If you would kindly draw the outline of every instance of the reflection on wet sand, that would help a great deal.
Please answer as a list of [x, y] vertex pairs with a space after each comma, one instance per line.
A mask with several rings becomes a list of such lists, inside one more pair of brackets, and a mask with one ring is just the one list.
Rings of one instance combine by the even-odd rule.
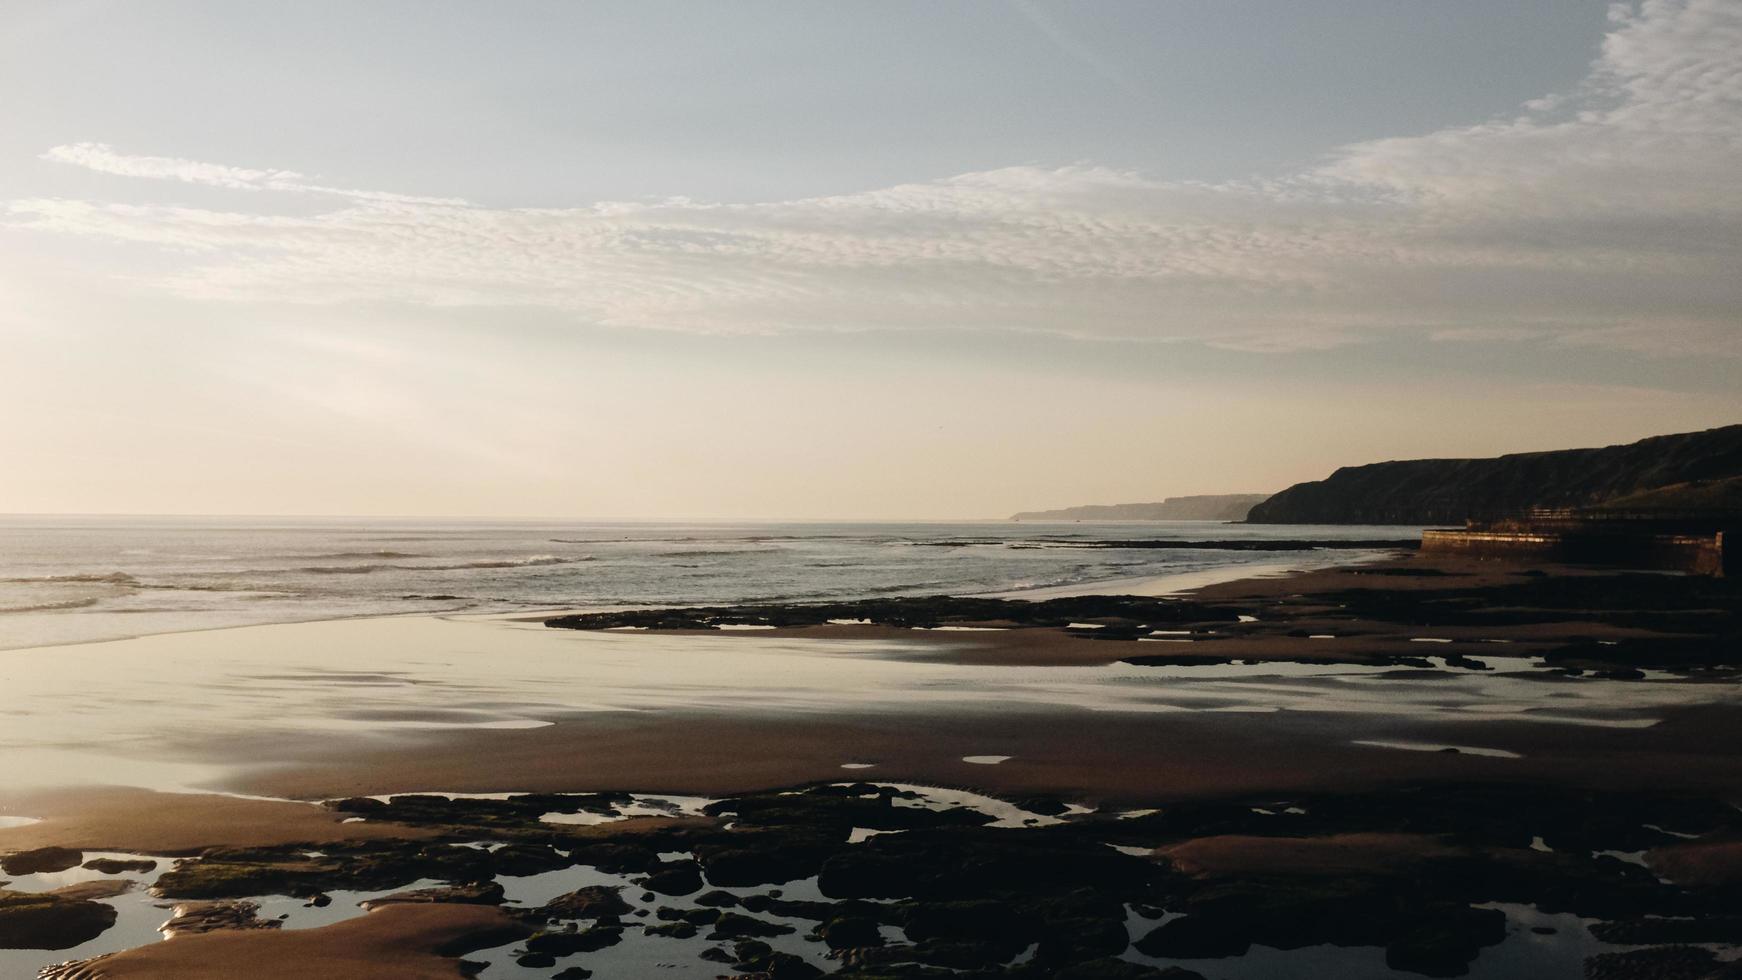
[[[923, 657], [902, 639], [828, 639], [784, 635], [728, 636], [552, 631], [534, 625], [481, 618], [404, 617], [221, 630], [0, 654], [0, 680], [8, 692], [8, 710], [0, 716], [0, 740], [8, 746], [8, 783], [13, 789], [81, 782], [180, 789], [221, 784], [244, 746], [250, 767], [286, 764], [345, 745], [388, 746], [445, 732], [532, 729], [604, 713], [720, 712], [792, 717], [913, 714], [992, 709], [1096, 713], [1249, 712], [1362, 716], [1408, 723], [1524, 721], [1626, 727], [1651, 726], [1662, 710], [1728, 700], [1732, 689], [1660, 673], [1640, 681], [1568, 676], [1535, 670], [1531, 658], [1484, 658], [1491, 670], [1459, 670], [1434, 657], [1428, 669], [1289, 662], [1143, 666], [1122, 663], [1047, 667], [950, 662], [948, 640], [929, 640]], [[981, 756], [1010, 754], [989, 743]]]

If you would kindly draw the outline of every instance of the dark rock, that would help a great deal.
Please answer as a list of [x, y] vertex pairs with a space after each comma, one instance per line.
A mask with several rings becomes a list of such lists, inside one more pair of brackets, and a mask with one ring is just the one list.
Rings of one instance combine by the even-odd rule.
[[772, 948], [767, 943], [752, 939], [744, 939], [733, 944], [733, 962], [740, 964], [747, 964], [758, 960], [772, 953]]
[[478, 904], [496, 905], [504, 900], [504, 888], [492, 880], [461, 885], [439, 886], [396, 893], [362, 903], [364, 909], [372, 909], [391, 904], [420, 904], [443, 903]]
[[529, 951], [560, 957], [583, 952], [593, 952], [616, 944], [621, 941], [623, 930], [620, 926], [601, 923], [584, 930], [573, 930], [540, 932], [527, 939], [524, 944]]
[[[592, 630], [632, 627], [673, 630], [713, 630], [719, 626], [748, 624], [787, 627], [819, 625], [830, 619], [866, 619], [876, 624], [900, 627], [930, 627], [948, 623], [1008, 623], [1015, 626], [1065, 627], [1069, 622], [1090, 620], [1139, 624], [1236, 621], [1236, 612], [1185, 600], [1124, 596], [1077, 596], [1035, 601], [943, 596], [921, 596], [818, 603], [768, 603], [731, 606], [642, 609], [560, 616], [545, 621], [547, 627]], [[1108, 543], [1117, 547], [1200, 547], [1249, 549], [1255, 546], [1291, 548], [1356, 544], [1343, 541], [1307, 542], [1188, 542], [1170, 541]]]
[[117, 914], [113, 907], [98, 902], [51, 895], [0, 890], [0, 948], [60, 950], [74, 947], [97, 937], [114, 924]]
[[524, 954], [516, 958], [517, 965], [528, 968], [545, 968], [554, 966], [557, 958], [549, 953], [533, 951]]
[[308, 895], [339, 888], [381, 892], [427, 878], [461, 881], [485, 880], [493, 875], [492, 857], [484, 851], [416, 841], [374, 841], [327, 845], [324, 855], [310, 857], [304, 847], [248, 848], [208, 848], [198, 860], [184, 860], [160, 875], [153, 887], [154, 893], [167, 898], [230, 898], [265, 894]]
[[[1053, 980], [1204, 980], [1201, 974], [1178, 967], [1158, 968], [1111, 958], [1105, 958], [1049, 970], [1045, 975]], [[1016, 975], [1023, 976], [1027, 975], [1018, 971]]]
[[793, 927], [770, 922], [734, 912], [726, 912], [719, 916], [707, 938], [714, 940], [777, 936], [790, 934], [796, 932]]
[[83, 868], [107, 875], [115, 875], [129, 872], [148, 873], [156, 869], [158, 862], [154, 860], [127, 860], [100, 858], [83, 863]]
[[223, 930], [279, 929], [283, 923], [275, 919], [260, 919], [258, 902], [242, 900], [220, 900], [179, 903], [174, 907], [173, 916], [161, 929], [166, 936], [201, 934]]
[[832, 949], [841, 949], [883, 945], [884, 941], [878, 922], [873, 919], [861, 917], [840, 917], [828, 921], [816, 928], [816, 936]]
[[630, 912], [632, 908], [620, 895], [621, 886], [599, 886], [595, 885], [582, 888], [551, 900], [540, 911], [549, 918], [585, 919], [615, 918]]
[[572, 966], [553, 974], [551, 980], [589, 980], [593, 975], [593, 971], [577, 966]]
[[734, 907], [740, 904], [738, 896], [723, 890], [716, 889], [703, 893], [692, 900], [698, 905], [724, 908], [729, 907]]
[[1714, 973], [1718, 965], [1716, 955], [1709, 950], [1691, 946], [1665, 946], [1625, 952], [1603, 954], [1589, 958], [1585, 963], [1585, 977], [1589, 980], [1700, 980]]
[[1616, 945], [1709, 944], [1742, 945], [1742, 915], [1707, 914], [1694, 917], [1662, 917], [1600, 922], [1590, 926], [1591, 934], [1600, 941]]
[[661, 865], [643, 883], [649, 891], [672, 896], [691, 894], [700, 890], [703, 884], [699, 867], [692, 860]]
[[491, 865], [496, 874], [512, 877], [522, 877], [570, 867], [574, 860], [559, 855], [554, 848], [548, 845], [509, 844], [489, 852]]
[[577, 845], [571, 851], [571, 859], [574, 864], [590, 866], [609, 873], [622, 874], [649, 871], [660, 863], [657, 852], [643, 844], [604, 841]]
[[716, 908], [681, 909], [669, 907], [660, 907], [655, 914], [661, 921], [678, 921], [685, 922], [695, 925], [711, 925], [719, 920], [722, 913]]
[[1387, 966], [1393, 969], [1433, 977], [1451, 977], [1464, 975], [1483, 947], [1496, 945], [1505, 940], [1506, 922], [1505, 914], [1496, 909], [1464, 908], [1422, 923], [1388, 945], [1386, 951]]
[[1148, 956], [1173, 959], [1203, 959], [1242, 956], [1250, 949], [1251, 941], [1246, 930], [1237, 923], [1223, 918], [1189, 915], [1165, 922], [1135, 943], [1136, 950]]
[[59, 872], [78, 866], [83, 859], [82, 851], [58, 847], [45, 847], [36, 849], [13, 852], [0, 858], [0, 870], [12, 875], [24, 875]]
[[1033, 813], [1049, 816], [1056, 816], [1068, 812], [1068, 805], [1058, 798], [1050, 796], [1024, 798], [1013, 801], [1018, 808]]

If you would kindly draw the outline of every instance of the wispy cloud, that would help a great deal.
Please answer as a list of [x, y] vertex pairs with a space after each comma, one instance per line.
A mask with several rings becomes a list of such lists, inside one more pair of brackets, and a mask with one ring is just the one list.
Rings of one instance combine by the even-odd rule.
[[54, 147], [42, 154], [43, 159], [70, 164], [98, 172], [128, 177], [169, 180], [228, 189], [281, 191], [320, 194], [387, 203], [457, 206], [467, 203], [462, 199], [426, 197], [324, 186], [311, 181], [295, 171], [251, 169], [171, 157], [120, 154], [106, 143], [82, 142]]
[[54, 148], [48, 158], [105, 173], [259, 192], [340, 197], [340, 207], [314, 214], [263, 208], [225, 210], [51, 198], [7, 201], [11, 223], [41, 230], [156, 245], [190, 253], [180, 270], [154, 280], [191, 297], [284, 302], [386, 301], [446, 305], [533, 304], [612, 326], [723, 333], [882, 329], [1008, 330], [1098, 337], [1200, 340], [1244, 351], [1327, 347], [1379, 331], [1411, 331], [1421, 336], [1530, 335], [1631, 349], [1654, 335], [1667, 347], [1732, 353], [1742, 320], [1742, 6], [1731, 0], [1652, 0], [1618, 8], [1591, 73], [1574, 91], [1533, 100], [1513, 118], [1342, 147], [1317, 168], [1277, 178], [1214, 183], [1173, 182], [1096, 166], [1006, 168], [846, 195], [745, 205], [691, 202], [605, 202], [584, 208], [492, 209], [449, 199], [327, 187], [293, 172], [123, 154], [94, 142]]

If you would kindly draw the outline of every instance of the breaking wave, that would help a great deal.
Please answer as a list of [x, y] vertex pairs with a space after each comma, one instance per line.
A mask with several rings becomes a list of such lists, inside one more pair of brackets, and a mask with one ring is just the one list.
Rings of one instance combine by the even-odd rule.
[[20, 584], [90, 583], [135, 586], [139, 584], [132, 575], [119, 571], [108, 573], [83, 573], [37, 576], [13, 577], [0, 579], [0, 582]]
[[504, 569], [574, 564], [593, 560], [591, 556], [575, 556], [569, 557], [546, 555], [539, 555], [518, 559], [488, 559], [448, 564], [417, 565], [388, 563], [326, 566], [305, 566], [292, 570], [303, 573], [329, 575], [364, 574], [379, 571], [393, 570], [426, 572], [435, 571], [454, 571], [488, 569]]
[[95, 596], [54, 602], [48, 602], [18, 606], [0, 606], [0, 614], [9, 614], [65, 610], [90, 607], [98, 603], [100, 599]]

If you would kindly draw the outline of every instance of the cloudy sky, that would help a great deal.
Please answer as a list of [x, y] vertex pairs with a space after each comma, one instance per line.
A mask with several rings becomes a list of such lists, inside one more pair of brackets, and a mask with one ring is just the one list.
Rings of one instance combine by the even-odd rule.
[[308, 2], [284, 5], [0, 0], [0, 512], [443, 514], [617, 518], [978, 517], [1043, 506], [1278, 488], [1349, 463], [1606, 444], [1742, 419], [1742, 1], [1417, 0], [813, 2]]

